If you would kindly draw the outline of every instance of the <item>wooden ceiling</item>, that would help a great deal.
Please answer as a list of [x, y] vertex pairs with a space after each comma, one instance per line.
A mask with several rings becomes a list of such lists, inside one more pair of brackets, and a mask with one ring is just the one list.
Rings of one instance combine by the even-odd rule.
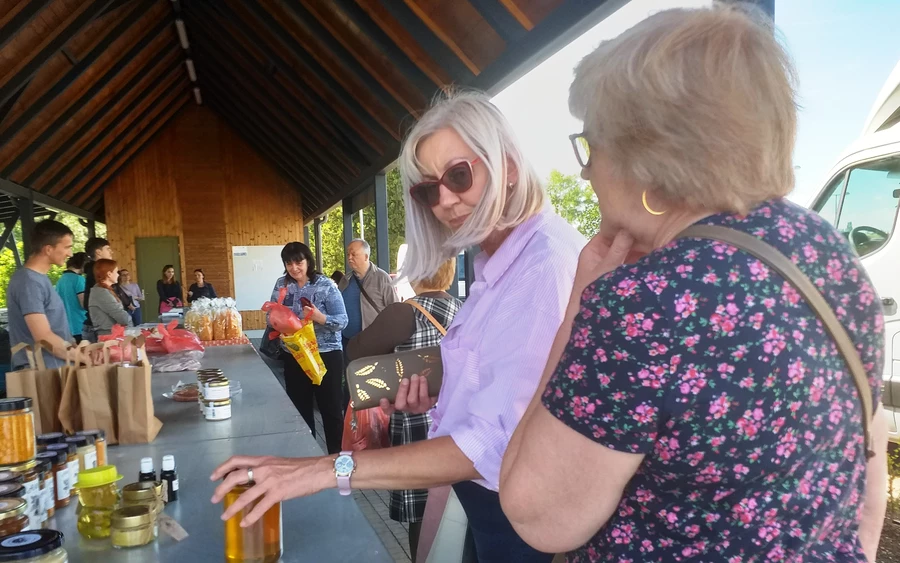
[[[373, 176], [395, 160], [403, 134], [440, 90], [452, 85], [498, 91], [628, 0], [0, 0], [0, 190], [17, 195], [32, 193], [35, 202], [54, 208], [76, 208], [102, 220], [104, 185], [188, 103], [194, 103], [193, 88], [199, 87], [203, 103], [216, 111], [301, 192], [304, 218], [319, 215], [342, 199], [368, 187]], [[189, 48], [182, 49], [175, 24], [176, 18], [184, 21]], [[0, 220], [8, 220], [16, 208], [0, 203]], [[184, 63], [192, 59], [198, 82], [192, 83]]]

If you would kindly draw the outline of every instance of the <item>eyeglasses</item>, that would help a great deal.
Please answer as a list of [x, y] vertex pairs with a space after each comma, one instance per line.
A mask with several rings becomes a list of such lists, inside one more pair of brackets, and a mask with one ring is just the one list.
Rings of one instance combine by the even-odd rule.
[[463, 161], [450, 166], [443, 174], [439, 180], [429, 180], [417, 183], [410, 188], [410, 195], [417, 203], [430, 208], [438, 204], [440, 200], [440, 186], [444, 185], [452, 192], [457, 194], [464, 193], [472, 187], [474, 178], [473, 165], [480, 161], [480, 157], [470, 161]]
[[584, 132], [569, 135], [569, 138], [575, 152], [576, 158], [582, 168], [587, 168], [590, 164], [590, 146]]

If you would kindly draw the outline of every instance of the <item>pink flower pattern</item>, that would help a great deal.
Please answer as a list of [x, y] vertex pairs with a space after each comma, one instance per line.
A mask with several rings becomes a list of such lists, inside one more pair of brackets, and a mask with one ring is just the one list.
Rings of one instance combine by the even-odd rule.
[[[615, 514], [585, 546], [567, 556], [570, 563], [603, 561], [666, 562], [692, 561], [753, 562], [856, 562], [865, 560], [857, 534], [865, 474], [860, 411], [853, 382], [835, 346], [796, 290], [774, 271], [735, 247], [706, 240], [680, 239], [640, 260], [601, 277], [582, 294], [582, 314], [576, 317], [572, 337], [544, 396], [545, 407], [565, 424], [607, 448], [646, 456], [625, 491]], [[881, 305], [871, 283], [844, 237], [818, 216], [783, 199], [766, 203], [746, 216], [715, 215], [702, 222], [732, 227], [762, 238], [788, 256], [817, 284], [854, 340], [868, 371], [874, 404], [879, 403], [884, 342]]]

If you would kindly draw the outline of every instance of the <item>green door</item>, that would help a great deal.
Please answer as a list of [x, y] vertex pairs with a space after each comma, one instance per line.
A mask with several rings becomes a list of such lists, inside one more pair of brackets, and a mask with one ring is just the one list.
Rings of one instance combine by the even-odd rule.
[[177, 237], [149, 237], [136, 239], [136, 259], [138, 282], [140, 286], [146, 293], [146, 300], [143, 304], [143, 322], [154, 322], [158, 321], [159, 301], [157, 290], [157, 281], [161, 279], [163, 267], [167, 265], [173, 265], [175, 270], [175, 280], [181, 281], [179, 242]]

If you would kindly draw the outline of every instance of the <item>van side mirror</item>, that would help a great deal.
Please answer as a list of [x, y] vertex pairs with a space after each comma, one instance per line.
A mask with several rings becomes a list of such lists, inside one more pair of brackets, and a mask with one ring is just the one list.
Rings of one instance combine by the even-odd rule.
[[896, 199], [900, 199], [900, 189], [894, 189], [892, 193], [892, 197]]

